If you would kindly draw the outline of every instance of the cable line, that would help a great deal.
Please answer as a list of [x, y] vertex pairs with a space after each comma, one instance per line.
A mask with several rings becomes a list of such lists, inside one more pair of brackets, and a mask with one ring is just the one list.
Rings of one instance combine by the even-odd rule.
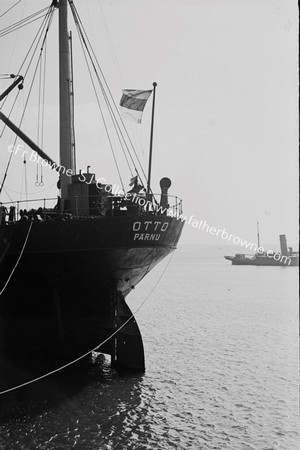
[[94, 81], [91, 74], [90, 68], [87, 61], [86, 55], [84, 52], [84, 56], [87, 66], [88, 70], [91, 80], [96, 98], [97, 102], [101, 115], [105, 129], [107, 137], [113, 156], [114, 161], [116, 166], [119, 177], [123, 189], [124, 191], [124, 186], [123, 181], [117, 161], [113, 147], [110, 136], [104, 116], [103, 112], [95, 86]]
[[[42, 23], [39, 28], [33, 41], [22, 63], [18, 73], [20, 73], [32, 49], [33, 49], [33, 53], [30, 59], [26, 71], [25, 69], [24, 80], [27, 75], [32, 62], [44, 33], [44, 37], [41, 44], [40, 53], [34, 71], [28, 94], [25, 103], [19, 124], [19, 128], [21, 127], [28, 104], [31, 94], [36, 75], [40, 62], [47, 37], [52, 21], [55, 8], [51, 5], [48, 9], [48, 11]], [[0, 194], [4, 185], [9, 167], [12, 158], [10, 157], [2, 183], [0, 192]], [[14, 149], [18, 136], [16, 136], [14, 142], [13, 147]], [[3, 134], [5, 127], [4, 125], [1, 135]], [[35, 41], [36, 43], [34, 50], [33, 48]], [[12, 156], [13, 152], [9, 155]], [[15, 105], [15, 101], [13, 105]]]
[[[118, 111], [118, 109], [111, 92], [100, 65], [94, 52], [91, 44], [88, 37], [74, 4], [72, 0], [68, 0], [73, 14], [74, 20], [76, 24], [83, 41], [93, 67], [103, 95], [105, 101], [115, 129], [118, 128], [118, 133], [116, 129], [116, 131], [120, 142], [120, 136], [123, 138], [123, 144], [120, 144], [124, 154], [124, 149], [123, 145], [124, 144], [132, 162], [134, 169], [139, 177], [139, 174], [125, 139], [119, 125], [118, 120], [122, 123], [124, 129], [128, 139], [134, 152], [135, 156], [144, 176], [147, 182], [147, 178], [137, 154], [123, 122]], [[110, 101], [109, 99], [94, 63], [93, 57], [98, 67], [108, 93], [110, 98]], [[115, 114], [112, 108], [112, 104], [113, 105], [117, 113], [118, 121]]]
[[0, 19], [2, 17], [12, 9], [19, 3], [22, 1], [20, 0], [18, 0], [14, 5], [7, 9], [4, 13], [0, 15]]
[[[45, 12], [48, 8], [49, 7], [46, 7], [39, 11], [18, 22], [0, 30], [0, 38], [5, 36], [10, 33], [16, 31], [21, 28], [28, 25], [33, 22], [40, 19], [46, 15], [41, 13]], [[41, 14], [40, 17], [35, 17]]]
[[29, 227], [21, 252], [14, 267], [7, 280], [4, 286], [0, 292], [0, 296], [2, 295], [6, 288], [10, 280], [18, 265], [24, 252], [33, 224], [33, 220], [32, 220]]

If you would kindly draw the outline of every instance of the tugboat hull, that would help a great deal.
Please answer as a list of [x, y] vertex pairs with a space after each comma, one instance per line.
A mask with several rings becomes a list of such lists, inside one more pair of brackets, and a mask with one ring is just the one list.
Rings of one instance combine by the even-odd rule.
[[275, 260], [274, 258], [266, 256], [267, 257], [257, 256], [248, 257], [242, 256], [244, 257], [238, 256], [225, 256], [225, 259], [232, 261], [232, 265], [243, 265], [266, 266], [280, 266], [284, 267], [291, 266], [299, 266], [299, 258], [291, 256], [292, 257], [286, 257], [282, 254], [280, 260]]

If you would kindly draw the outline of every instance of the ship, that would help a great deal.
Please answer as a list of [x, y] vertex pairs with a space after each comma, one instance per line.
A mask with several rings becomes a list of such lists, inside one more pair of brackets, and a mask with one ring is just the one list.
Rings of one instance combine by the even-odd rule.
[[299, 252], [294, 251], [292, 247], [287, 247], [287, 242], [286, 235], [279, 235], [279, 237], [281, 252], [275, 252], [270, 250], [266, 251], [260, 246], [259, 227], [258, 221], [257, 224], [258, 251], [254, 254], [246, 254], [238, 253], [233, 256], [223, 256], [228, 260], [232, 262], [232, 265], [244, 265], [267, 266], [275, 266], [290, 267], [299, 266]]
[[[151, 166], [156, 82], [149, 91], [124, 90], [121, 104], [130, 114], [141, 113], [146, 97], [152, 95], [152, 108], [148, 176], [143, 177], [135, 165], [128, 189], [112, 189], [116, 184], [108, 183], [104, 177], [98, 178], [88, 165], [86, 170], [76, 170], [74, 115], [74, 85], [72, 39], [68, 24], [69, 16], [73, 16], [78, 34], [90, 63], [90, 70], [97, 70], [96, 82], [102, 73], [99, 69], [75, 4], [72, 0], [53, 1], [43, 15], [45, 23], [44, 35], [40, 34], [42, 49], [54, 16], [58, 15], [59, 93], [59, 163], [29, 136], [4, 113], [5, 106], [1, 109], [0, 118], [7, 130], [11, 130], [24, 145], [28, 156], [57, 171], [57, 196], [45, 199], [1, 201], [0, 210], [0, 363], [20, 358], [38, 360], [71, 361], [95, 349], [110, 356], [112, 366], [117, 369], [145, 370], [145, 359], [143, 341], [137, 322], [126, 301], [127, 296], [152, 269], [176, 249], [184, 224], [182, 218], [182, 199], [169, 194], [171, 180], [165, 176], [161, 178], [159, 195], [153, 192], [151, 182]], [[110, 100], [110, 91], [104, 91], [103, 96], [117, 131], [124, 125], [119, 106]], [[19, 90], [26, 89], [26, 77], [17, 71], [12, 83], [1, 95], [0, 99], [4, 100]], [[33, 15], [23, 20], [22, 27], [32, 20]], [[105, 82], [101, 84], [102, 91], [107, 87]], [[1, 187], [1, 191], [7, 174], [6, 170]], [[119, 112], [112, 115], [114, 108]], [[76, 154], [81, 151], [76, 146]]]

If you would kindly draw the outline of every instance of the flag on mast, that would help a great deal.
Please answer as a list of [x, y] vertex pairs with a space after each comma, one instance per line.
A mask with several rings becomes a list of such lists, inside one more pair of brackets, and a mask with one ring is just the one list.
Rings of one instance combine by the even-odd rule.
[[152, 90], [143, 91], [141, 90], [122, 90], [123, 94], [120, 103], [120, 112], [121, 116], [125, 118], [133, 121], [141, 124], [142, 114], [146, 103], [152, 92]]

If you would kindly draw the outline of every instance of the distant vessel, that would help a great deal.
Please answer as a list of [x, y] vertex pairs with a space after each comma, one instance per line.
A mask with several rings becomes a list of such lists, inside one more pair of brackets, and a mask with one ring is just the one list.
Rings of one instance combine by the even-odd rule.
[[[253, 255], [249, 254], [235, 254], [235, 256], [225, 256], [225, 259], [230, 260], [233, 265], [245, 265], [268, 266], [299, 266], [299, 252], [293, 251], [292, 247], [287, 247], [287, 241], [285, 235], [279, 235], [281, 252], [277, 252], [269, 251], [258, 252]], [[257, 224], [258, 249], [260, 248], [259, 229], [259, 224]]]

